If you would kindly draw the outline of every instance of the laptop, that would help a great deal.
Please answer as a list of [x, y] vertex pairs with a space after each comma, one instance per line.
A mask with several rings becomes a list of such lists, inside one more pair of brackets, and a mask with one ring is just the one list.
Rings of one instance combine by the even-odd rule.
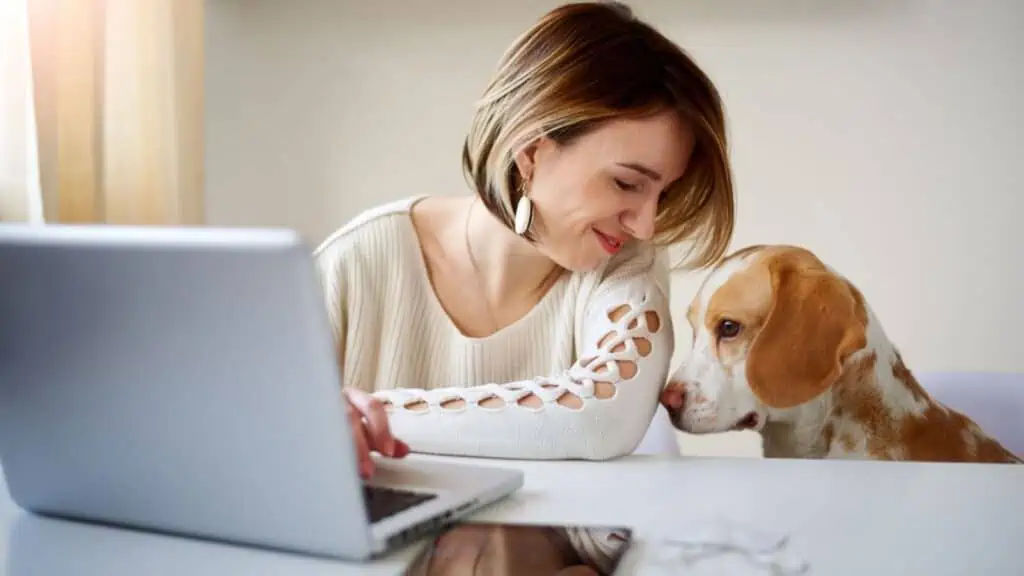
[[278, 229], [0, 224], [0, 457], [11, 497], [24, 510], [45, 515], [356, 561], [367, 560], [445, 526], [521, 488], [524, 474], [514, 468], [443, 462], [431, 458], [377, 459], [377, 472], [369, 482], [362, 482], [347, 418], [335, 346], [311, 252], [294, 231]]

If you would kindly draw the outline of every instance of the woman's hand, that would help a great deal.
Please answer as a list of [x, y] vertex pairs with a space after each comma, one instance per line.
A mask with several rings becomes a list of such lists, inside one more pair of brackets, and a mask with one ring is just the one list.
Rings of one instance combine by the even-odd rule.
[[382, 402], [368, 393], [354, 388], [344, 388], [347, 410], [359, 461], [360, 474], [365, 479], [370, 478], [376, 469], [370, 452], [375, 451], [388, 457], [402, 458], [410, 452], [409, 446], [394, 437], [390, 431], [387, 414]]

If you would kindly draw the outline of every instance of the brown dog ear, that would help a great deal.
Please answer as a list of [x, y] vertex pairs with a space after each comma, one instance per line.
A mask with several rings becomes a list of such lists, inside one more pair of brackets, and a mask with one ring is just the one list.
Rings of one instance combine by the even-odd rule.
[[846, 282], [820, 265], [808, 266], [806, 260], [782, 257], [769, 264], [772, 282], [773, 303], [764, 325], [749, 350], [745, 374], [753, 393], [769, 407], [780, 409], [793, 407], [809, 401], [824, 391], [836, 381], [848, 356], [866, 345], [866, 321], [857, 299]]

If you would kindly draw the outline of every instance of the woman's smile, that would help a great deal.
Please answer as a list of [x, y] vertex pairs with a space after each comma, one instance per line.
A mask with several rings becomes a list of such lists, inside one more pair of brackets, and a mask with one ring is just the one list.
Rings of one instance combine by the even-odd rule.
[[615, 255], [622, 247], [626, 239], [608, 234], [602, 232], [596, 228], [592, 228], [601, 246], [609, 255]]

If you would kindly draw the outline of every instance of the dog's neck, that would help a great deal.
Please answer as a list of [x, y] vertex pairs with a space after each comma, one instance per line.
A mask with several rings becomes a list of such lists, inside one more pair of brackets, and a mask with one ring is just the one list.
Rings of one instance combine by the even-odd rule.
[[918, 421], [937, 410], [945, 410], [928, 395], [905, 365], [898, 351], [888, 339], [876, 317], [869, 309], [866, 346], [852, 355], [845, 361], [840, 377], [827, 391], [811, 402], [779, 414], [762, 429], [765, 457], [898, 459], [902, 457], [906, 442], [903, 434], [897, 434], [894, 425], [908, 417]]
[[897, 351], [891, 347], [869, 345], [848, 359], [839, 378], [830, 389], [814, 400], [802, 406], [783, 412], [769, 422], [762, 431], [765, 457], [832, 458], [870, 458], [893, 459], [900, 457], [901, 444], [892, 431], [893, 423], [911, 415], [921, 418], [934, 403], [905, 367]]
[[776, 415], [761, 431], [765, 457], [826, 458], [893, 460], [948, 461], [1021, 462], [964, 415], [949, 409], [931, 397], [918, 382], [886, 335], [877, 319], [869, 310], [867, 345], [847, 359], [839, 378], [827, 391], [811, 402]]

